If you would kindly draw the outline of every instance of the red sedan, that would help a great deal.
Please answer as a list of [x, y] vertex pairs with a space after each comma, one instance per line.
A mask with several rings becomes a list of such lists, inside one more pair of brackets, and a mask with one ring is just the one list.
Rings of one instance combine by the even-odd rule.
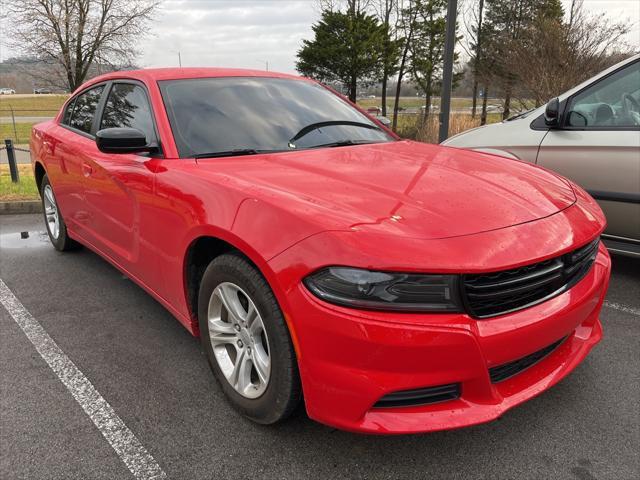
[[199, 336], [214, 374], [230, 403], [246, 416], [266, 425], [286, 418], [303, 399], [309, 417], [341, 429], [380, 433], [422, 432], [466, 426], [488, 421], [556, 384], [579, 364], [602, 336], [599, 314], [608, 284], [611, 261], [599, 238], [606, 222], [597, 204], [578, 186], [544, 169], [494, 156], [401, 140], [379, 123], [335, 93], [311, 80], [268, 72], [212, 69], [162, 69], [111, 73], [89, 81], [71, 96], [56, 118], [33, 128], [31, 151], [51, 242], [61, 252], [82, 244], [108, 260], [162, 303], [195, 336]]

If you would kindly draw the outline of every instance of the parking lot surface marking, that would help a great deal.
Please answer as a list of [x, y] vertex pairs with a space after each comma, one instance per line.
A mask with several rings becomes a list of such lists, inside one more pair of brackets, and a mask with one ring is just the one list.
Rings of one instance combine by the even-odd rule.
[[57, 345], [40, 324], [26, 309], [0, 278], [0, 302], [20, 327], [41, 356], [73, 396], [135, 477], [141, 480], [157, 480], [167, 478], [166, 474], [145, 448], [86, 377]]
[[605, 301], [603, 306], [610, 308], [618, 310], [627, 313], [638, 316], [640, 316], [640, 309], [632, 307], [622, 304], [615, 302]]

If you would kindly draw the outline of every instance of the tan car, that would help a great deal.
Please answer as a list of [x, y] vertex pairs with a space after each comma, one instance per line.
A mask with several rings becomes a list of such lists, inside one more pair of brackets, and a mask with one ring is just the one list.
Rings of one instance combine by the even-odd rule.
[[640, 55], [635, 55], [603, 72], [551, 101], [547, 105], [496, 124], [489, 125], [464, 132], [443, 142], [447, 146], [467, 148], [531, 162], [553, 170], [575, 181], [588, 191], [600, 204], [608, 220], [608, 226], [603, 239], [611, 251], [640, 256]]

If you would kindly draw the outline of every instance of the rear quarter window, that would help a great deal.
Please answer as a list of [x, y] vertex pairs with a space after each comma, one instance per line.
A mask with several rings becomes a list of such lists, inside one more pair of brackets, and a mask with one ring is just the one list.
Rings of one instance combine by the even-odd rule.
[[71, 114], [72, 114], [75, 103], [75, 98], [68, 103], [64, 111], [63, 117], [61, 123], [68, 126], [70, 125]]

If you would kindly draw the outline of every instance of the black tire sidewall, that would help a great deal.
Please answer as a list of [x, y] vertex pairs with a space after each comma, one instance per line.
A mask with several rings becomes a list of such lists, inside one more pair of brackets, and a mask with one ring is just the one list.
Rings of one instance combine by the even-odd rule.
[[[257, 422], [267, 424], [274, 423], [289, 415], [298, 401], [300, 393], [297, 367], [288, 331], [278, 304], [270, 288], [257, 269], [239, 255], [226, 254], [214, 259], [204, 273], [200, 286], [198, 301], [198, 316], [201, 342], [215, 377], [233, 406], [244, 415]], [[215, 358], [209, 338], [207, 321], [209, 300], [215, 288], [222, 282], [231, 282], [241, 287], [251, 298], [260, 313], [268, 337], [271, 368], [269, 383], [265, 392], [257, 399], [248, 399], [237, 393], [224, 376]]]

